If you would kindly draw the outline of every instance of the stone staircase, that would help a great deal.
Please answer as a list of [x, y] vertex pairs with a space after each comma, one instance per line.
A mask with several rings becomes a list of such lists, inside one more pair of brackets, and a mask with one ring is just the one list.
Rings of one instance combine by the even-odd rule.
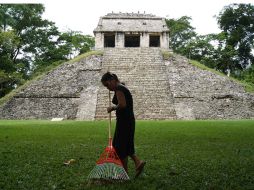
[[[107, 71], [110, 71], [117, 74], [121, 82], [124, 82], [131, 92], [133, 96], [134, 104], [134, 111], [136, 119], [142, 119], [146, 120], [151, 119], [176, 119], [176, 115], [174, 107], [174, 102], [168, 81], [168, 78], [166, 74], [166, 67], [163, 61], [160, 48], [108, 48], [104, 50], [102, 65], [101, 75]], [[101, 85], [98, 91], [97, 103], [95, 117], [96, 120], [108, 119], [108, 115], [105, 110], [108, 106], [108, 90]], [[111, 94], [111, 99], [113, 96], [113, 91]]]

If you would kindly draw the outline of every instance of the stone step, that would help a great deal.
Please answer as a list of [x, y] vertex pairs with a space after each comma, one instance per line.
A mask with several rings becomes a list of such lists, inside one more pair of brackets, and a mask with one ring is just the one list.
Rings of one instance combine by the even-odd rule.
[[[110, 48], [105, 50], [102, 65], [102, 73], [110, 68], [110, 71], [117, 74], [120, 80], [124, 82], [132, 93], [134, 102], [134, 111], [137, 119], [176, 119], [176, 114], [173, 105], [174, 105], [173, 98], [169, 87], [168, 78], [166, 74], [166, 67], [163, 62], [161, 53], [159, 48], [137, 48], [115, 49]], [[98, 92], [96, 111], [95, 119], [107, 119], [109, 115], [105, 112], [108, 105], [108, 91], [102, 85]]]

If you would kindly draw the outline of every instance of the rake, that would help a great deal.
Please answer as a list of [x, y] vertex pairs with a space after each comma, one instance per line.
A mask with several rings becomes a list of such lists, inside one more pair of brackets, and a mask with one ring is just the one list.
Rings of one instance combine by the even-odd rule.
[[[116, 152], [113, 146], [112, 147], [111, 127], [111, 111], [109, 114], [109, 138], [108, 145], [100, 156], [100, 157], [96, 163], [96, 165], [93, 169], [88, 176], [88, 180], [93, 180], [110, 181], [114, 180], [119, 181], [129, 180], [130, 179], [128, 175], [123, 167], [123, 165]], [[111, 101], [110, 90], [109, 93], [109, 106], [111, 106]]]

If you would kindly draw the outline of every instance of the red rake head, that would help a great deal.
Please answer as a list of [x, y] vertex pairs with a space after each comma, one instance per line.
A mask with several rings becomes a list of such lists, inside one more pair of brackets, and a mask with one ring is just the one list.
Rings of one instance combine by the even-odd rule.
[[113, 140], [109, 139], [109, 145], [105, 148], [104, 152], [100, 155], [100, 157], [96, 163], [97, 164], [109, 163], [113, 163], [119, 165], [119, 166], [123, 166], [121, 161], [118, 156], [113, 146], [112, 145], [112, 141]]

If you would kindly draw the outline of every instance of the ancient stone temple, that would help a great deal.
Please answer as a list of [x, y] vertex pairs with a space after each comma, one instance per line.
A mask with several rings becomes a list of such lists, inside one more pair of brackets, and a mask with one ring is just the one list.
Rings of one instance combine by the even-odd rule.
[[167, 26], [164, 18], [154, 16], [150, 14], [120, 13], [116, 14], [117, 13], [111, 13], [100, 18], [98, 25], [94, 31], [95, 39], [95, 49], [101, 49], [109, 47], [121, 48], [128, 47], [158, 47], [168, 49], [169, 43], [169, 30]]
[[[218, 74], [209, 70], [205, 70], [191, 64], [187, 58], [171, 53], [168, 48], [169, 40], [169, 30], [166, 26], [165, 19], [148, 14], [131, 14], [123, 13], [115, 14], [111, 13], [101, 18], [94, 32], [96, 41], [96, 45], [95, 49], [100, 50], [100, 53], [96, 52], [88, 56], [81, 56], [80, 58], [64, 63], [50, 72], [46, 73], [37, 80], [32, 81], [20, 90], [8, 101], [4, 104], [0, 106], [0, 119], [47, 119], [58, 118], [84, 120], [96, 120], [107, 119], [108, 115], [106, 111], [108, 104], [108, 91], [100, 82], [101, 76], [108, 70], [117, 74], [120, 80], [123, 81], [133, 94], [135, 118], [140, 119], [166, 120], [181, 119], [254, 119], [254, 95], [245, 91], [242, 85], [226, 76]], [[167, 57], [164, 56], [166, 51]]]

